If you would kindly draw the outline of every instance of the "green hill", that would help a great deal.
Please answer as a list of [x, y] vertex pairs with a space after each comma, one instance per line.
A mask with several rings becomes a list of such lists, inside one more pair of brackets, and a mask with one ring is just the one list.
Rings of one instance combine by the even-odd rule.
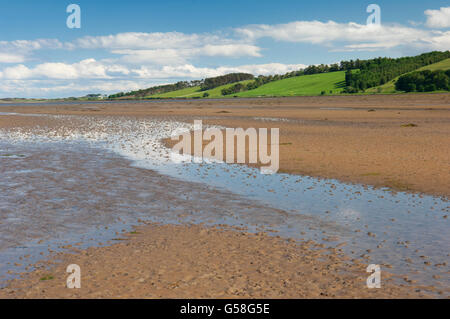
[[[221, 98], [244, 97], [266, 97], [330, 95], [345, 93], [354, 94], [396, 93], [395, 84], [400, 76], [413, 72], [427, 70], [433, 71], [450, 69], [450, 51], [441, 52], [435, 51], [414, 56], [397, 58], [380, 57], [366, 60], [357, 59], [328, 65], [324, 64], [318, 65], [312, 65], [300, 70], [292, 71], [285, 74], [265, 75], [254, 76], [246, 73], [232, 73], [212, 78], [207, 78], [202, 80], [182, 81], [172, 84], [167, 84], [129, 92], [121, 92], [109, 96], [110, 99], [174, 98]], [[435, 85], [448, 91], [448, 85]], [[433, 89], [430, 83], [426, 83], [429, 91]], [[413, 81], [414, 77], [409, 76], [408, 81]], [[438, 78], [433, 78], [429, 81], [438, 81]]]
[[[149, 98], [202, 98], [205, 92], [209, 94], [208, 98], [229, 98], [234, 97], [285, 96], [295, 96], [320, 95], [323, 91], [327, 94], [338, 94], [342, 92], [345, 86], [345, 71], [333, 72], [299, 76], [289, 78], [271, 82], [263, 85], [255, 89], [224, 96], [222, 94], [222, 89], [231, 87], [237, 83], [224, 85], [207, 91], [201, 91], [200, 86], [183, 89], [166, 93], [147, 96]], [[365, 90], [367, 93], [396, 93], [395, 84], [397, 78], [383, 85]], [[450, 58], [418, 69], [415, 71], [430, 70], [432, 71], [440, 69], [446, 70], [450, 68]], [[238, 83], [247, 84], [253, 80], [246, 80]]]
[[428, 70], [432, 71], [439, 70], [446, 70], [450, 69], [450, 58], [445, 60], [432, 64], [429, 65], [418, 69], [417, 71], [421, 71]]
[[[371, 88], [366, 90], [367, 93], [397, 93], [396, 89], [395, 88], [395, 83], [398, 79], [401, 76], [399, 76], [383, 85]], [[439, 70], [446, 70], [450, 69], [450, 59], [446, 59], [437, 63], [431, 64], [427, 66], [423, 67], [420, 68], [412, 72], [428, 70], [432, 71]]]
[[314, 95], [319, 95], [323, 92], [330, 94], [340, 93], [345, 86], [345, 72], [343, 71], [299, 76], [285, 79], [268, 83], [253, 90], [246, 91], [235, 94], [232, 96], [245, 97], [270, 96], [291, 96]]
[[145, 97], [147, 98], [181, 98], [192, 97], [192, 95], [194, 95], [198, 92], [200, 92], [200, 86], [196, 86], [192, 87], [179, 90], [169, 92], [160, 94], [155, 94], [147, 96]]
[[[146, 97], [150, 98], [198, 98], [203, 97], [204, 94], [207, 93], [209, 94], [208, 98], [222, 98], [224, 97], [221, 92], [223, 89], [228, 88], [236, 84], [237, 83], [229, 84], [217, 87], [216, 88], [204, 91], [201, 91], [200, 86], [193, 87], [161, 94], [157, 94]], [[245, 80], [238, 83], [247, 84], [253, 80]]]
[[[274, 96], [290, 96], [313, 95], [320, 95], [324, 90], [328, 95], [332, 90], [332, 94], [339, 93], [342, 91], [345, 85], [345, 71], [334, 72], [300, 76], [271, 82], [261, 86], [255, 89], [234, 94], [223, 96], [221, 92], [225, 88], [229, 88], [237, 83], [225, 85], [206, 91], [201, 91], [199, 86], [170, 92], [162, 94], [151, 95], [150, 98], [194, 98], [203, 97], [204, 93], [208, 93], [210, 98], [228, 98], [236, 96], [241, 97]], [[252, 81], [250, 80], [240, 82], [238, 83], [246, 84]]]

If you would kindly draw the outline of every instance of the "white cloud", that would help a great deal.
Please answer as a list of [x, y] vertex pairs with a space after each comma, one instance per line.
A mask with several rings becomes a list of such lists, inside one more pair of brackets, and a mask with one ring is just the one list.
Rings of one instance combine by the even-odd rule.
[[111, 53], [123, 56], [119, 59], [125, 63], [138, 64], [149, 63], [162, 65], [173, 64], [185, 64], [194, 58], [203, 56], [216, 57], [228, 57], [232, 58], [243, 57], [261, 57], [260, 48], [250, 43], [243, 42], [239, 39], [230, 39], [210, 34], [186, 34], [178, 32], [156, 33], [128, 32], [105, 36], [87, 36], [66, 44], [65, 47], [72, 49], [80, 48], [93, 50], [98, 49], [109, 50]]
[[25, 59], [24, 55], [20, 54], [9, 53], [5, 52], [0, 52], [0, 63], [21, 63], [25, 61]]
[[158, 66], [142, 66], [139, 68], [129, 68], [124, 65], [116, 64], [111, 64], [91, 59], [86, 59], [79, 62], [71, 64], [61, 63], [42, 63], [30, 68], [22, 64], [5, 68], [0, 73], [0, 79], [5, 80], [20, 80], [53, 79], [64, 80], [87, 79], [121, 79], [125, 78], [148, 79], [152, 80], [156, 79], [185, 78], [203, 78], [222, 75], [234, 72], [246, 72], [258, 75], [281, 74], [306, 67], [306, 65], [300, 64], [285, 64], [279, 63], [259, 64], [236, 66], [222, 66], [215, 68], [199, 67], [189, 64]]
[[110, 65], [99, 62], [94, 59], [86, 59], [76, 63], [71, 64], [61, 63], [44, 63], [36, 65], [34, 68], [30, 68], [22, 64], [5, 68], [0, 74], [0, 79], [14, 80], [33, 79], [39, 79], [43, 78], [52, 79], [61, 79], [65, 80], [72, 79], [109, 79], [113, 78], [113, 75], [125, 75], [129, 74], [129, 70], [125, 67], [120, 65]]
[[430, 28], [449, 28], [450, 26], [450, 7], [442, 7], [438, 10], [427, 10], [426, 9], [425, 14], [427, 17], [426, 26]]
[[261, 57], [260, 51], [259, 47], [253, 45], [243, 44], [225, 44], [221, 45], [207, 45], [201, 48], [194, 50], [195, 54], [209, 56], [237, 57], [249, 56], [252, 57]]
[[[420, 50], [448, 50], [449, 34], [445, 32], [398, 25], [364, 25], [351, 22], [347, 23], [312, 21], [296, 21], [285, 24], [267, 25], [251, 25], [236, 29], [232, 37], [216, 34], [207, 33], [201, 34], [188, 34], [177, 32], [156, 32], [152, 33], [138, 32], [130, 32], [101, 36], [86, 36], [70, 42], [63, 43], [56, 39], [18, 40], [14, 41], [0, 41], [0, 63], [24, 63], [34, 51], [42, 49], [64, 49], [77, 50], [81, 49], [97, 51], [104, 50], [117, 57], [109, 59], [118, 63], [133, 65], [140, 65], [181, 66], [193, 63], [195, 59], [203, 57], [224, 57], [229, 58], [250, 57], [257, 58], [262, 56], [260, 47], [255, 44], [259, 39], [267, 37], [278, 41], [319, 45], [326, 47], [330, 51], [376, 51], [413, 48]], [[429, 10], [425, 12], [429, 19], [428, 24], [441, 26], [448, 22], [442, 16], [448, 17], [449, 8], [442, 8], [438, 10]], [[65, 73], [66, 65], [47, 65], [54, 77], [60, 77], [59, 73]], [[67, 68], [67, 75], [80, 73]]]
[[219, 39], [213, 36], [203, 36], [196, 34], [186, 34], [177, 32], [157, 33], [130, 32], [126, 33], [119, 33], [114, 35], [102, 36], [87, 36], [76, 40], [71, 43], [72, 48], [97, 49], [160, 49], [165, 48], [165, 49], [185, 47], [194, 47], [197, 45], [207, 42], [217, 42]]
[[197, 79], [222, 75], [233, 72], [247, 72], [257, 75], [281, 74], [306, 67], [302, 64], [287, 64], [277, 63], [234, 66], [223, 66], [215, 68], [199, 67], [189, 64], [158, 67], [141, 66], [140, 68], [130, 69], [122, 65], [110, 64], [92, 59], [86, 59], [74, 64], [54, 63], [44, 63], [31, 68], [21, 64], [16, 66], [3, 69], [0, 73], [0, 79], [2, 83], [0, 87], [0, 96], [7, 97], [25, 96], [32, 97], [53, 97], [74, 95], [79, 96], [90, 93], [112, 93], [147, 88], [157, 84], [171, 83], [178, 80]]
[[163, 65], [170, 64], [182, 64], [186, 62], [187, 58], [180, 50], [172, 49], [163, 49], [145, 50], [123, 49], [121, 50], [113, 50], [112, 53], [115, 54], [120, 55], [120, 61], [126, 63], [135, 64], [139, 64], [150, 63]]
[[0, 50], [13, 50], [26, 51], [30, 51], [48, 48], [51, 49], [55, 49], [62, 48], [63, 44], [59, 40], [55, 39], [37, 39], [35, 40], [24, 40], [4, 41], [0, 41]]
[[435, 31], [433, 37], [431, 38], [426, 46], [434, 50], [449, 50], [450, 48], [450, 31], [442, 32]]
[[176, 66], [165, 66], [161, 68], [154, 68], [143, 66], [138, 69], [133, 69], [132, 71], [138, 78], [157, 79], [182, 78], [188, 78], [197, 79], [209, 77], [213, 77], [235, 72], [244, 72], [256, 75], [265, 75], [282, 74], [296, 70], [297, 70], [307, 67], [303, 64], [291, 64], [271, 63], [269, 64], [260, 64], [236, 66], [224, 66], [213, 68], [197, 67], [191, 64], [180, 65]]
[[36, 40], [26, 40], [4, 41], [0, 41], [0, 63], [22, 63], [26, 61], [33, 51], [44, 49], [55, 49], [62, 48], [62, 43], [55, 39], [38, 39]]
[[260, 48], [252, 45], [240, 44], [227, 44], [225, 45], [208, 45], [196, 48], [164, 49], [140, 50], [129, 49], [113, 50], [112, 53], [122, 55], [120, 60], [127, 63], [136, 64], [150, 63], [164, 65], [170, 64], [173, 65], [178, 64], [183, 64], [196, 57], [206, 56], [213, 57], [227, 57], [234, 58], [246, 56], [257, 57], [261, 57]]
[[334, 48], [331, 50], [363, 50], [367, 51], [387, 49], [403, 46], [426, 47], [428, 43], [430, 48], [435, 48], [439, 42], [442, 42], [442, 37], [447, 37], [447, 34], [398, 25], [363, 25], [351, 22], [349, 23], [339, 23], [332, 21], [325, 22], [317, 21], [296, 21], [287, 24], [269, 25], [252, 25], [245, 27], [236, 29], [237, 33], [252, 41], [266, 37], [271, 38], [277, 41], [314, 44], [322, 45]]
[[292, 64], [272, 63], [267, 64], [262, 64], [246, 65], [235, 67], [227, 67], [217, 68], [224, 74], [234, 72], [245, 72], [250, 73], [256, 75], [267, 75], [284, 74], [292, 71], [296, 71], [308, 67], [304, 64]]
[[[240, 39], [233, 39], [211, 34], [186, 34], [178, 32], [155, 33], [127, 32], [104, 36], [86, 36], [70, 42], [63, 43], [56, 39], [18, 40], [14, 41], [0, 41], [0, 63], [24, 63], [34, 51], [43, 49], [88, 50], [104, 50], [120, 56], [118, 61], [131, 64], [142, 64], [179, 65], [189, 63], [192, 59], [203, 56], [236, 58], [241, 57], [261, 57], [260, 48], [248, 42], [244, 42]], [[67, 66], [61, 65], [50, 65], [51, 71], [59, 72], [57, 68], [61, 70]]]
[[148, 87], [159, 84], [145, 81], [117, 80], [114, 81], [104, 80], [72, 81], [50, 80], [8, 80], [2, 81], [2, 85], [0, 88], [0, 97], [17, 97], [21, 96], [40, 97], [57, 97], [80, 96], [92, 93], [115, 93], [121, 91], [125, 91], [136, 90], [141, 88]]
[[1, 76], [2, 79], [25, 79], [30, 77], [32, 73], [30, 69], [24, 65], [17, 65], [17, 66], [5, 68], [2, 73]]
[[159, 68], [144, 66], [138, 69], [133, 69], [132, 71], [136, 76], [140, 78], [151, 79], [158, 79], [181, 78], [185, 78], [200, 79], [200, 78], [216, 76], [221, 74], [218, 70], [213, 68], [197, 67], [191, 64], [185, 64], [183, 65], [178, 65], [174, 66], [170, 65]]
[[163, 33], [159, 32], [152, 33], [136, 32], [127, 32], [104, 36], [88, 36], [77, 39], [70, 43], [65, 43], [66, 47], [71, 48], [119, 50], [122, 49], [136, 50], [145, 49], [166, 49], [197, 48], [212, 45], [220, 45], [237, 44], [241, 43], [239, 39], [232, 39], [217, 35], [211, 34], [187, 34], [179, 32], [167, 32]]

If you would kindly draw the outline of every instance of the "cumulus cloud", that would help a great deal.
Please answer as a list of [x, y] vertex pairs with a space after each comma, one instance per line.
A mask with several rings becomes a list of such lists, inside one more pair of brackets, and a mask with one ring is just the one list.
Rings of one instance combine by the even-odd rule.
[[[427, 50], [448, 50], [449, 36], [448, 32], [396, 25], [369, 25], [353, 23], [339, 23], [332, 21], [295, 21], [290, 23], [270, 25], [263, 24], [246, 26], [235, 29], [233, 34], [226, 36], [219, 34], [206, 33], [202, 34], [187, 34], [179, 32], [156, 32], [152, 33], [138, 32], [128, 32], [102, 36], [87, 36], [76, 39], [70, 42], [63, 43], [56, 39], [48, 39], [5, 41], [0, 41], [0, 63], [22, 63], [27, 60], [31, 52], [42, 49], [56, 49], [106, 51], [114, 56], [119, 63], [132, 64], [182, 65], [193, 63], [194, 59], [205, 57], [222, 57], [231, 58], [250, 57], [257, 58], [262, 56], [260, 47], [255, 44], [260, 38], [270, 38], [276, 41], [322, 45], [330, 51], [366, 51], [389, 50], [399, 48], [412, 48]], [[443, 27], [448, 24], [450, 7], [437, 10], [428, 10], [424, 12], [428, 17], [427, 26]]]
[[184, 64], [196, 57], [208, 56], [211, 57], [228, 57], [232, 58], [245, 57], [261, 57], [260, 48], [250, 43], [244, 43], [239, 39], [231, 39], [210, 34], [186, 34], [178, 32], [156, 33], [129, 32], [103, 36], [88, 36], [77, 39], [70, 43], [66, 43], [65, 47], [71, 49], [100, 49], [107, 50], [116, 55], [121, 55], [121, 61], [134, 64], [151, 63], [163, 65], [172, 64]]
[[21, 64], [3, 69], [0, 73], [1, 86], [0, 93], [3, 97], [22, 96], [45, 97], [51, 97], [75, 95], [79, 96], [90, 93], [113, 93], [121, 91], [137, 90], [159, 84], [171, 83], [178, 80], [189, 79], [198, 79], [217, 76], [235, 72], [246, 72], [258, 75], [280, 74], [304, 68], [304, 64], [284, 64], [280, 63], [256, 64], [237, 66], [221, 66], [216, 68], [198, 67], [191, 64], [159, 66], [142, 66], [138, 68], [129, 68], [125, 66], [92, 59], [86, 59], [74, 64], [54, 63], [43, 63], [31, 68]]
[[434, 50], [449, 50], [450, 48], [450, 31], [444, 32], [440, 32], [434, 31], [434, 36], [430, 39], [429, 43], [429, 47], [433, 49]]
[[256, 57], [261, 57], [260, 48], [252, 45], [240, 44], [227, 44], [225, 45], [208, 45], [196, 48], [172, 49], [135, 50], [126, 49], [122, 50], [113, 50], [112, 53], [121, 55], [121, 61], [128, 63], [140, 64], [145, 63], [151, 63], [163, 65], [166, 64], [183, 64], [196, 57], [206, 56], [213, 57], [225, 57], [236, 58], [245, 56]]
[[323, 45], [329, 47], [335, 51], [370, 51], [408, 46], [413, 47], [448, 50], [447, 42], [450, 36], [446, 33], [435, 31], [425, 30], [397, 25], [363, 25], [351, 22], [349, 23], [339, 23], [332, 21], [325, 22], [317, 21], [296, 21], [291, 23], [272, 25], [252, 25], [245, 27], [235, 29], [238, 34], [252, 41], [265, 37], [280, 41], [296, 43], [303, 43]]
[[73, 48], [96, 49], [159, 49], [163, 48], [168, 49], [195, 47], [199, 45], [203, 45], [209, 43], [216, 43], [226, 41], [217, 36], [212, 35], [186, 34], [178, 32], [168, 32], [164, 33], [158, 32], [153, 33], [135, 32], [127, 32], [104, 36], [88, 36], [80, 38], [67, 45]]
[[265, 75], [282, 74], [307, 67], [303, 64], [291, 64], [271, 63], [269, 64], [259, 64], [236, 66], [223, 66], [215, 68], [197, 67], [191, 64], [172, 66], [165, 66], [161, 68], [154, 68], [143, 66], [138, 69], [133, 69], [132, 72], [139, 78], [157, 79], [180, 78], [189, 78], [196, 79], [219, 76], [235, 72], [244, 72], [256, 75]]
[[425, 13], [426, 17], [427, 15], [426, 25], [427, 27], [432, 28], [449, 28], [450, 26], [450, 7], [442, 7], [438, 10], [426, 10]]
[[[133, 64], [142, 64], [149, 63], [162, 65], [173, 64], [184, 64], [197, 57], [226, 57], [230, 58], [249, 57], [261, 57], [260, 48], [250, 43], [244, 42], [240, 39], [231, 39], [226, 37], [210, 34], [186, 34], [178, 32], [154, 33], [132, 32], [103, 36], [87, 36], [63, 43], [56, 39], [18, 40], [14, 41], [0, 41], [0, 63], [24, 63], [34, 51], [43, 49], [86, 50], [104, 50], [119, 56], [121, 62]], [[51, 69], [61, 68], [65, 65], [50, 65]], [[68, 70], [70, 74], [74, 70]]]
[[77, 39], [70, 43], [65, 44], [71, 48], [98, 49], [158, 49], [163, 48], [167, 49], [184, 48], [193, 48], [213, 44], [217, 45], [234, 44], [239, 43], [239, 39], [234, 39], [212, 34], [187, 34], [179, 32], [167, 32], [163, 33], [159, 32], [150, 33], [138, 32], [127, 32], [104, 36], [87, 36]]
[[236, 67], [227, 67], [217, 68], [224, 74], [234, 72], [243, 72], [250, 73], [256, 75], [267, 75], [284, 74], [290, 72], [295, 71], [306, 68], [308, 66], [304, 64], [292, 64], [272, 63], [267, 64], [262, 64], [244, 65]]
[[132, 70], [133, 74], [140, 78], [153, 79], [185, 78], [189, 78], [196, 79], [221, 75], [220, 72], [213, 68], [200, 67], [196, 67], [191, 64], [186, 64], [182, 65], [178, 65], [174, 66], [170, 65], [158, 68], [143, 66], [137, 69]]
[[218, 76], [236, 72], [241, 72], [250, 73], [256, 75], [267, 75], [282, 74], [307, 67], [303, 64], [293, 64], [271, 63], [269, 64], [259, 64], [236, 66], [222, 66], [215, 68], [197, 67], [191, 64], [172, 66], [165, 66], [161, 68], [154, 68], [143, 66], [138, 69], [134, 69], [130, 71], [140, 78], [157, 79], [180, 78], [188, 78], [197, 79]]
[[0, 95], [11, 97], [27, 96], [40, 97], [57, 97], [80, 96], [92, 93], [115, 93], [121, 91], [127, 91], [134, 90], [155, 85], [160, 83], [153, 82], [130, 80], [114, 80], [116, 81], [102, 80], [70, 81], [60, 80], [5, 80], [0, 87]]
[[0, 63], [22, 63], [26, 61], [33, 52], [38, 50], [45, 49], [58, 49], [63, 47], [62, 43], [55, 39], [39, 39], [35, 40], [26, 40], [4, 41], [0, 41]]
[[195, 54], [207, 56], [213, 56], [234, 57], [241, 57], [245, 56], [256, 57], [261, 57], [260, 48], [254, 45], [242, 44], [224, 44], [220, 45], [207, 45], [203, 47], [199, 48], [195, 50]]
[[36, 65], [34, 68], [30, 68], [22, 64], [5, 68], [0, 74], [0, 79], [12, 80], [35, 79], [47, 78], [50, 79], [80, 79], [84, 78], [91, 79], [112, 79], [114, 74], [125, 75], [129, 74], [129, 70], [125, 67], [120, 65], [110, 65], [99, 62], [94, 59], [86, 59], [76, 63], [71, 64], [61, 63], [44, 63]]
[[30, 51], [49, 48], [54, 49], [62, 48], [63, 44], [59, 40], [55, 39], [38, 39], [34, 40], [24, 40], [4, 41], [0, 41], [0, 50], [11, 50], [26, 51]]
[[5, 52], [0, 52], [0, 63], [21, 63], [25, 61], [25, 56], [21, 54], [17, 54]]
[[42, 63], [30, 68], [22, 64], [5, 68], [0, 73], [0, 79], [5, 80], [20, 80], [53, 79], [64, 80], [87, 79], [115, 79], [126, 78], [149, 79], [193, 78], [203, 78], [217, 76], [235, 72], [246, 72], [259, 75], [281, 74], [307, 67], [303, 64], [285, 64], [279, 63], [261, 64], [257, 64], [237, 66], [221, 66], [216, 68], [198, 67], [191, 64], [156, 66], [142, 66], [138, 68], [131, 68], [124, 65], [116, 64], [111, 64], [91, 59], [87, 59], [76, 63], [71, 64], [61, 63]]

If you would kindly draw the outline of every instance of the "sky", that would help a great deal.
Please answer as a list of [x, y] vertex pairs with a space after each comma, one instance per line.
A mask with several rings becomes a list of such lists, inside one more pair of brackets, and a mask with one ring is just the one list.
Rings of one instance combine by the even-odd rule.
[[[145, 88], [155, 85], [200, 79], [235, 72], [247, 72], [256, 75], [280, 74], [300, 69], [312, 64], [328, 64], [357, 58], [364, 59], [381, 56], [396, 57], [414, 55], [435, 50], [450, 50], [450, 6], [448, 1], [384, 0], [359, 1], [245, 0], [168, 0], [164, 1], [72, 0], [8, 1], [0, 0], [0, 98], [10, 97], [47, 98], [78, 96], [89, 94], [108, 94]], [[366, 12], [370, 4], [378, 5], [381, 20], [367, 19], [378, 10]], [[77, 10], [67, 10], [70, 4], [76, 4], [80, 10], [77, 17]]]

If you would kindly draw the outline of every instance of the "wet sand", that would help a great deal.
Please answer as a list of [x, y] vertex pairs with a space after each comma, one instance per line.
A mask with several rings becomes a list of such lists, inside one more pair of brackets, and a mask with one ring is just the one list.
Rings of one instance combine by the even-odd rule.
[[[450, 169], [450, 94], [413, 94], [403, 95], [313, 97], [261, 99], [237, 99], [215, 100], [132, 102], [114, 103], [97, 103], [86, 105], [68, 105], [1, 107], [2, 112], [102, 115], [122, 115], [164, 117], [181, 117], [183, 121], [192, 123], [193, 119], [203, 119], [205, 124], [213, 124], [231, 127], [280, 127], [280, 172], [335, 179], [345, 182], [358, 183], [391, 188], [395, 190], [419, 192], [428, 194], [446, 196], [450, 196]], [[0, 120], [0, 127], [7, 127], [13, 125], [8, 119]]]
[[[128, 234], [112, 246], [76, 251], [74, 255], [60, 254], [53, 257], [63, 262], [44, 262], [38, 270], [0, 290], [0, 298], [77, 298], [129, 297], [136, 298], [214, 298], [238, 297], [283, 298], [366, 298], [426, 297], [425, 287], [415, 287], [408, 277], [399, 277], [407, 284], [399, 285], [388, 280], [389, 275], [383, 271], [383, 289], [370, 290], [365, 286], [367, 262], [350, 260], [337, 249], [331, 249], [304, 242], [295, 243], [264, 234], [255, 235], [245, 231], [233, 229], [225, 230], [195, 226], [151, 225], [139, 227], [136, 234]], [[281, 132], [280, 149], [281, 171], [290, 173], [332, 178], [347, 182], [352, 182], [445, 196], [449, 194], [450, 95], [436, 95], [302, 98], [282, 99], [264, 99], [143, 103], [2, 107], [0, 112], [125, 116], [139, 118], [171, 118], [186, 122], [202, 118], [205, 123], [236, 127], [279, 127]], [[52, 127], [52, 120], [44, 117], [1, 116], [0, 128], [21, 128], [32, 133], [36, 125]], [[66, 276], [65, 267], [70, 263], [80, 264], [83, 274], [83, 290], [71, 290], [64, 288]], [[415, 123], [415, 127], [402, 127], [409, 123]]]
[[[24, 275], [25, 279], [13, 280], [7, 288], [0, 290], [0, 298], [421, 298], [430, 297], [420, 288], [409, 284], [399, 285], [391, 284], [389, 273], [383, 272], [381, 289], [369, 289], [365, 286], [368, 275], [365, 271], [367, 265], [358, 261], [348, 259], [337, 249], [328, 249], [310, 242], [298, 243], [262, 233], [253, 234], [241, 229], [215, 227], [150, 224], [138, 227], [133, 232], [119, 236], [116, 244], [106, 247], [81, 250], [71, 247], [72, 252], [56, 255], [52, 260], [39, 264], [37, 271]], [[70, 264], [78, 264], [81, 269], [81, 289], [69, 289], [65, 287], [68, 274], [65, 268]]]

